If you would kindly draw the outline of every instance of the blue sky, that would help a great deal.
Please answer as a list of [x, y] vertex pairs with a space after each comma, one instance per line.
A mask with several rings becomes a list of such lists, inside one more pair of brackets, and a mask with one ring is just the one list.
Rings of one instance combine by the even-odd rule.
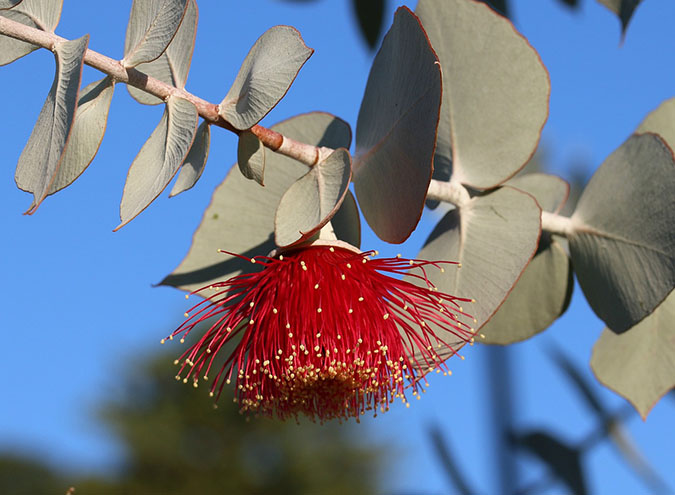
[[[0, 70], [0, 134], [4, 166], [0, 175], [4, 240], [0, 245], [2, 338], [6, 351], [1, 362], [3, 403], [0, 409], [0, 449], [33, 453], [68, 469], [106, 469], [123, 455], [113, 438], [91, 418], [97, 403], [119, 390], [124, 372], [140, 354], [158, 349], [158, 342], [186, 311], [183, 294], [170, 288], [151, 288], [181, 261], [213, 190], [236, 160], [235, 136], [215, 128], [209, 163], [196, 188], [171, 200], [164, 194], [135, 220], [115, 234], [119, 204], [128, 166], [159, 120], [162, 109], [137, 105], [121, 84], [115, 91], [106, 137], [92, 166], [73, 186], [46, 200], [33, 217], [21, 216], [32, 200], [14, 186], [14, 167], [53, 79], [53, 57], [42, 49]], [[580, 160], [595, 169], [663, 99], [675, 96], [675, 49], [672, 37], [675, 3], [670, 0], [645, 0], [638, 9], [621, 45], [618, 19], [594, 0], [581, 0], [582, 8], [573, 13], [556, 0], [513, 1], [516, 25], [540, 54], [552, 78], [551, 113], [543, 134], [553, 172], [566, 177], [570, 163]], [[212, 102], [221, 101], [250, 46], [267, 28], [281, 23], [296, 26], [314, 52], [284, 100], [262, 121], [265, 126], [306, 111], [325, 110], [355, 124], [372, 57], [361, 42], [348, 3], [324, 0], [302, 5], [277, 1], [221, 2], [202, 0], [196, 46], [187, 89]], [[383, 481], [388, 493], [447, 493], [447, 485], [424, 432], [432, 421], [442, 426], [471, 481], [485, 492], [494, 492], [486, 363], [490, 353], [480, 346], [468, 350], [466, 361], [453, 365], [453, 378], [433, 378], [428, 394], [410, 409], [398, 408], [365, 423], [364, 430], [375, 441], [394, 442], [394, 463]], [[517, 425], [550, 429], [573, 441], [593, 428], [593, 420], [570, 385], [546, 356], [544, 349], [556, 344], [592, 378], [588, 366], [591, 349], [603, 326], [576, 289], [570, 309], [547, 333], [511, 348]], [[70, 39], [91, 33], [90, 48], [121, 59], [130, 2], [93, 2], [66, 0], [57, 33]], [[636, 417], [628, 422], [629, 430], [649, 461], [675, 487], [672, 454], [674, 400], [663, 400], [644, 423]], [[609, 446], [602, 446], [588, 457], [589, 483], [593, 493], [643, 493], [647, 491]], [[414, 256], [433, 226], [433, 215], [428, 215], [404, 247], [387, 247], [365, 228], [364, 248]], [[535, 462], [522, 464], [522, 480], [536, 479], [543, 471]], [[595, 388], [609, 406], [618, 407], [625, 402], [599, 385]], [[86, 67], [83, 77], [85, 84], [101, 76]], [[390, 2], [389, 23], [395, 6]]]

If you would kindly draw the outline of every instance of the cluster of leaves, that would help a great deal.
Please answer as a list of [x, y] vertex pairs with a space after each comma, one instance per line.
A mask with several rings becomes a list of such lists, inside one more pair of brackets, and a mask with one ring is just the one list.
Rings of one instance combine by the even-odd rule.
[[330, 425], [282, 423], [263, 419], [247, 422], [233, 402], [222, 403], [217, 411], [213, 409], [211, 400], [202, 393], [186, 394], [184, 388], [165, 378], [173, 372], [168, 355], [161, 355], [132, 368], [124, 382], [123, 394], [100, 406], [102, 422], [115, 433], [126, 453], [125, 463], [116, 474], [106, 477], [76, 477], [55, 472], [35, 461], [0, 455], [0, 489], [4, 493], [18, 494], [39, 493], [64, 493], [72, 485], [75, 494], [223, 494], [268, 494], [311, 493], [339, 494], [348, 493], [375, 493], [378, 470], [384, 454], [373, 447], [360, 444], [354, 429]]
[[[586, 459], [601, 446], [609, 446], [638, 477], [651, 493], [670, 493], [669, 487], [641, 454], [624, 424], [636, 414], [627, 403], [615, 409], [609, 408], [594, 390], [593, 384], [586, 377], [586, 372], [578, 367], [560, 351], [551, 348], [547, 354], [558, 369], [569, 381], [571, 386], [593, 419], [591, 428], [574, 439], [566, 438], [559, 433], [539, 426], [533, 428], [520, 425], [516, 413], [514, 418], [508, 411], [500, 410], [495, 414], [501, 417], [497, 422], [498, 447], [502, 451], [500, 455], [509, 459], [506, 464], [508, 468], [503, 474], [509, 480], [501, 479], [503, 493], [527, 495], [560, 490], [559, 486], [564, 486], [566, 492], [582, 495], [589, 493], [590, 468]], [[455, 492], [468, 495], [480, 492], [464, 471], [462, 460], [453, 455], [448, 436], [439, 427], [433, 426], [429, 430], [429, 436], [439, 462]], [[524, 481], [518, 475], [516, 460], [531, 460], [546, 467], [546, 471], [538, 477]], [[492, 357], [500, 361], [505, 349], [493, 349], [498, 353], [492, 353]], [[508, 378], [499, 375], [500, 385], [508, 389]]]
[[[238, 164], [216, 190], [185, 260], [162, 283], [189, 290], [255, 267], [215, 253], [215, 247], [250, 256], [314, 239], [329, 222], [338, 238], [359, 246], [361, 218], [348, 185], [353, 182], [356, 199], [370, 227], [384, 241], [401, 244], [417, 226], [426, 204], [433, 209], [439, 200], [455, 204], [434, 229], [418, 257], [460, 261], [463, 267], [453, 275], [431, 276], [440, 290], [479, 301], [472, 311], [488, 343], [506, 344], [526, 339], [548, 327], [568, 306], [575, 272], [588, 302], [608, 328], [596, 345], [592, 365], [600, 380], [630, 399], [643, 415], [674, 384], [672, 338], [668, 315], [673, 312], [675, 278], [674, 159], [669, 143], [674, 146], [672, 101], [664, 103], [594, 174], [570, 218], [559, 216], [570, 189], [565, 181], [547, 174], [516, 175], [534, 153], [548, 114], [549, 78], [536, 52], [508, 21], [483, 4], [468, 0], [420, 0], [415, 13], [400, 7], [373, 63], [357, 121], [354, 156], [350, 156], [351, 127], [335, 116], [319, 113], [300, 115], [267, 130], [256, 125], [281, 99], [312, 52], [293, 28], [280, 26], [268, 30], [252, 47], [227, 95], [216, 107], [184, 91], [196, 31], [197, 11], [195, 0], [135, 0], [131, 10], [121, 75], [114, 73], [78, 92], [83, 62], [105, 71], [100, 55], [87, 51], [87, 36], [73, 42], [48, 36], [58, 64], [54, 84], [17, 167], [17, 185], [34, 195], [31, 214], [47, 196], [71, 183], [90, 163], [103, 136], [110, 99], [117, 79], [128, 83], [132, 96], [142, 103], [165, 103], [164, 116], [130, 167], [120, 208], [122, 227], [148, 206], [180, 170], [172, 195], [190, 188], [198, 180], [208, 157], [210, 125], [217, 124], [239, 134]], [[61, 0], [25, 0], [3, 4], [5, 17], [52, 34], [58, 20]], [[7, 64], [35, 47], [3, 36], [0, 47]], [[606, 2], [627, 20], [627, 2]]]

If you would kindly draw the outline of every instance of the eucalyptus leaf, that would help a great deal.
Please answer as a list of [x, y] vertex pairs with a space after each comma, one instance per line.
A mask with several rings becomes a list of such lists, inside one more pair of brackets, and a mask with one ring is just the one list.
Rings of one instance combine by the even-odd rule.
[[[258, 269], [257, 265], [233, 256], [216, 252], [219, 248], [248, 258], [258, 255], [266, 255], [276, 247], [274, 240], [274, 216], [282, 196], [292, 184], [308, 171], [308, 167], [297, 161], [274, 152], [267, 158], [266, 169], [267, 185], [263, 188], [242, 176], [237, 167], [232, 168], [225, 179], [215, 190], [211, 201], [193, 238], [189, 252], [173, 273], [164, 278], [161, 285], [169, 285], [188, 291], [197, 289], [216, 281], [225, 279], [243, 272]], [[316, 112], [297, 116], [272, 127], [276, 131], [292, 139], [313, 145], [335, 148], [350, 146], [351, 132], [347, 123], [329, 114]], [[342, 220], [342, 224], [358, 223], [358, 212], [345, 199], [346, 216], [356, 215], [352, 222]], [[336, 229], [336, 234], [345, 240]]]
[[662, 137], [672, 150], [675, 149], [675, 97], [665, 101], [655, 110], [650, 113], [640, 125], [636, 131], [638, 133], [652, 132], [658, 134]]
[[[147, 75], [178, 88], [184, 88], [187, 80], [195, 41], [198, 19], [198, 9], [195, 0], [188, 0], [187, 8], [182, 21], [174, 37], [167, 48], [158, 58], [151, 62], [139, 64], [136, 68]], [[162, 100], [131, 85], [126, 86], [132, 97], [140, 103], [150, 105], [162, 103]]]
[[174, 176], [185, 159], [192, 145], [196, 133], [198, 121], [198, 115], [196, 107], [190, 101], [172, 95], [168, 100], [164, 113], [158, 125], [141, 149], [131, 165], [127, 177], [120, 206], [120, 214], [121, 224], [116, 227], [115, 232], [128, 223], [147, 207], [165, 188]]
[[642, 0], [599, 0], [597, 1], [612, 11], [618, 16], [622, 26], [622, 34], [624, 34], [635, 10]]
[[22, 0], [0, 0], [0, 10], [3, 10], [10, 9], [21, 3]]
[[352, 7], [356, 15], [361, 33], [371, 50], [375, 48], [384, 24], [385, 10], [385, 0], [370, 0], [365, 2], [361, 0], [351, 0]]
[[348, 190], [340, 207], [331, 220], [332, 227], [337, 238], [348, 243], [357, 248], [361, 246], [361, 233], [360, 218], [357, 203], [352, 193]]
[[38, 120], [20, 157], [16, 169], [15, 178], [18, 188], [34, 194], [33, 204], [26, 213], [32, 215], [48, 194], [61, 166], [65, 148], [72, 129], [75, 117], [84, 56], [90, 36], [86, 35], [76, 40], [57, 43], [54, 48], [56, 63], [56, 69], [54, 81], [39, 115]]
[[649, 315], [636, 325], [624, 333], [617, 334], [608, 328], [604, 330], [594, 346], [590, 364], [598, 380], [606, 386], [625, 398], [631, 403], [644, 419], [659, 399], [675, 386], [675, 325], [675, 291], [671, 291], [665, 300]]
[[[53, 33], [58, 24], [62, 8], [63, 0], [23, 0], [20, 4], [10, 10], [4, 10], [0, 11], [0, 15], [12, 20], [34, 28]], [[0, 66], [8, 64], [30, 53], [40, 47], [6, 36], [0, 35]], [[5, 1], [5, 5], [15, 3], [10, 0], [9, 2]]]
[[563, 179], [557, 176], [550, 174], [537, 172], [517, 176], [507, 182], [508, 185], [532, 195], [539, 204], [543, 211], [554, 213], [558, 213], [563, 207], [569, 196], [570, 188], [569, 184]]
[[573, 274], [570, 260], [563, 246], [555, 236], [550, 236], [544, 233], [537, 252], [525, 269], [501, 307], [480, 331], [485, 337], [480, 343], [506, 345], [528, 339], [548, 328], [568, 307], [573, 287]]
[[175, 183], [168, 197], [175, 196], [193, 187], [201, 176], [205, 167], [208, 158], [210, 146], [210, 125], [204, 120], [197, 130], [193, 143], [187, 156], [182, 164]]
[[571, 493], [578, 495], [584, 495], [588, 492], [586, 485], [582, 461], [582, 451], [577, 447], [570, 446], [566, 442], [547, 432], [537, 431], [532, 431], [525, 434], [512, 435], [512, 441], [515, 445], [528, 451], [542, 461], [558, 479], [564, 483]]
[[109, 76], [97, 81], [93, 82], [80, 91], [77, 110], [71, 133], [62, 158], [60, 166], [49, 190], [50, 195], [68, 186], [80, 176], [93, 160], [102, 141], [106, 128], [109, 110], [114, 90], [114, 82]]
[[593, 176], [583, 192], [572, 217], [574, 232], [569, 238], [572, 261], [581, 287], [590, 305], [598, 316], [614, 331], [619, 333], [629, 329], [654, 310], [675, 286], [675, 215], [675, 162], [671, 149], [655, 134], [644, 134], [631, 136], [622, 146], [609, 156]]
[[442, 291], [459, 297], [472, 298], [477, 302], [462, 308], [477, 320], [477, 330], [484, 326], [506, 298], [532, 258], [537, 248], [540, 234], [540, 219], [541, 211], [535, 200], [529, 195], [513, 188], [505, 186], [495, 191], [472, 198], [465, 206], [449, 211], [432, 232], [418, 256], [419, 259], [456, 261], [461, 262], [461, 268], [446, 269], [444, 273], [428, 270], [429, 279]]
[[176, 34], [186, 12], [188, 0], [134, 0], [133, 2], [126, 34], [123, 64], [125, 68], [132, 68], [142, 63], [150, 62], [158, 58], [165, 51]]
[[264, 185], [265, 155], [265, 149], [262, 143], [256, 135], [249, 131], [243, 131], [239, 134], [237, 154], [238, 164], [241, 174], [248, 179], [253, 180], [262, 186]]
[[275, 215], [275, 241], [277, 245], [284, 247], [299, 243], [308, 239], [330, 221], [341, 205], [346, 195], [351, 178], [351, 158], [348, 151], [344, 148], [339, 148], [313, 167], [304, 175], [288, 188], [281, 199]]
[[432, 165], [441, 96], [441, 73], [436, 56], [416, 16], [405, 6], [396, 11], [393, 24], [383, 41], [382, 45], [373, 62], [358, 117], [354, 169], [355, 192], [364, 216], [371, 227], [380, 238], [388, 242], [401, 243], [412, 233], [420, 219], [433, 169]]
[[[536, 254], [528, 265], [500, 308], [481, 330], [485, 338], [481, 339], [481, 343], [506, 345], [527, 339], [544, 330], [567, 309], [572, 294], [573, 280], [570, 260], [559, 238], [544, 232], [541, 236]], [[540, 173], [533, 173], [512, 178], [507, 184], [532, 195], [544, 211], [556, 212], [561, 209], [569, 193], [569, 186], [564, 180], [552, 175]]]
[[436, 179], [450, 175], [447, 169], [452, 166], [452, 175], [455, 180], [479, 189], [491, 188], [505, 181], [524, 166], [536, 149], [543, 126], [547, 118], [550, 89], [548, 74], [538, 55], [525, 38], [517, 32], [511, 22], [496, 13], [485, 4], [463, 0], [419, 0], [416, 10], [439, 58], [443, 72], [443, 98], [435, 159]]
[[235, 128], [241, 130], [248, 129], [259, 122], [285, 95], [303, 65], [312, 54], [314, 50], [306, 46], [298, 31], [291, 26], [275, 26], [266, 31], [256, 42], [248, 53], [232, 86], [219, 106], [219, 114]]

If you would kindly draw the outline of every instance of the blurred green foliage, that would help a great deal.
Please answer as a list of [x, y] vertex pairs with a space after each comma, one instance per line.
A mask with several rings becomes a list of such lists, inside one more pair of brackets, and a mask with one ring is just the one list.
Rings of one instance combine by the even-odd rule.
[[120, 396], [102, 405], [101, 418], [117, 435], [127, 452], [126, 463], [113, 478], [93, 477], [76, 479], [54, 471], [36, 461], [6, 455], [0, 458], [0, 493], [9, 495], [50, 493], [63, 494], [72, 486], [74, 495], [97, 494], [171, 495], [248, 494], [375, 494], [379, 468], [387, 461], [383, 451], [356, 439], [364, 437], [363, 426], [333, 422], [322, 426], [305, 421], [284, 423], [260, 418], [247, 418], [239, 414], [237, 406], [230, 401], [225, 390], [216, 410], [205, 389], [193, 389], [171, 379], [175, 372], [171, 365], [174, 356], [149, 357], [147, 363], [131, 370]]

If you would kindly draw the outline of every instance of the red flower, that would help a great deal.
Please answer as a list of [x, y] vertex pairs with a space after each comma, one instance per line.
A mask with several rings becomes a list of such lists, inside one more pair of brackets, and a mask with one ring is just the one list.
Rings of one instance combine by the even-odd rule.
[[[239, 275], [196, 291], [218, 290], [190, 310], [188, 319], [168, 339], [181, 335], [181, 342], [200, 322], [215, 318], [209, 330], [175, 362], [181, 365], [177, 378], [197, 385], [200, 377], [207, 381], [212, 370], [217, 373], [211, 385], [211, 395], [220, 395], [224, 384], [235, 380], [236, 398], [242, 411], [284, 419], [302, 414], [321, 420], [356, 417], [368, 410], [386, 410], [396, 397], [407, 403], [406, 391], [411, 388], [413, 397], [419, 393], [420, 381], [426, 372], [436, 369], [448, 372], [444, 360], [465, 343], [473, 341], [474, 330], [460, 320], [465, 315], [458, 303], [467, 300], [439, 292], [427, 278], [425, 267], [430, 266], [443, 270], [441, 263], [400, 258], [370, 259], [376, 252], [361, 253], [340, 241], [293, 249], [275, 257], [257, 257], [249, 261], [263, 265], [260, 272]], [[425, 282], [426, 288], [392, 277], [406, 274], [411, 268], [418, 269], [414, 276]], [[241, 338], [224, 362], [217, 359], [224, 347], [236, 340], [235, 335]]]

